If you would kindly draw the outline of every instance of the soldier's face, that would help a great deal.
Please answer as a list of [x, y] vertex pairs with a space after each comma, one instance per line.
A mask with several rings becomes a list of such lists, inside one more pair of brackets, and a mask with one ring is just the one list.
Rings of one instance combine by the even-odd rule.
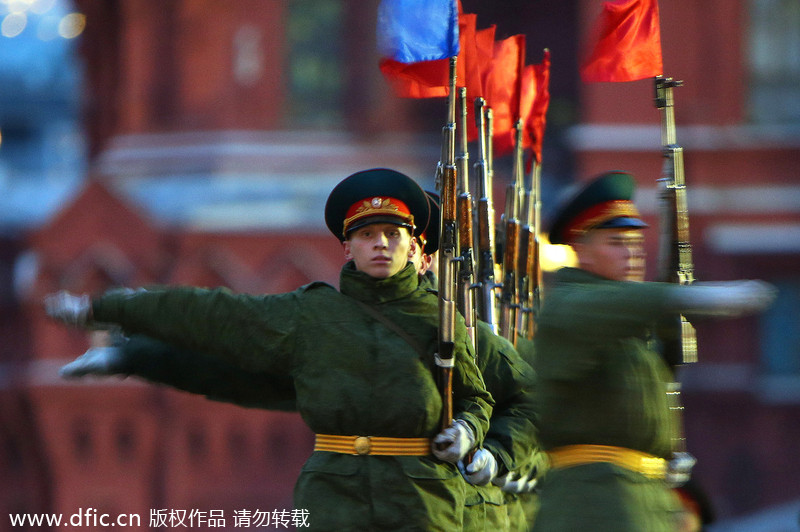
[[574, 245], [581, 268], [605, 278], [620, 281], [643, 281], [645, 273], [645, 263], [644, 236], [641, 230], [630, 228], [616, 228], [614, 229], [596, 229], [590, 231]]
[[353, 231], [343, 243], [346, 259], [354, 261], [356, 269], [376, 278], [389, 278], [403, 269], [414, 254], [416, 247], [407, 229], [396, 225], [385, 223], [377, 223], [368, 225]]

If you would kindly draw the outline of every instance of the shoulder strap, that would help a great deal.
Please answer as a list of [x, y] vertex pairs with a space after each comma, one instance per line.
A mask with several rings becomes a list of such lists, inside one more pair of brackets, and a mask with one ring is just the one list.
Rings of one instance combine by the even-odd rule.
[[408, 343], [423, 358], [427, 358], [429, 355], [424, 347], [414, 338], [410, 334], [388, 318], [377, 309], [363, 302], [351, 297], [351, 299], [364, 309], [369, 314], [392, 330]]

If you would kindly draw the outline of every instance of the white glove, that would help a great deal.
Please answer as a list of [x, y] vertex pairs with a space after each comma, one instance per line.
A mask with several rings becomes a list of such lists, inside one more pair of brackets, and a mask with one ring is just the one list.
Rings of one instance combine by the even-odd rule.
[[487, 484], [497, 475], [498, 467], [496, 460], [490, 451], [480, 447], [474, 454], [471, 461], [467, 464], [465, 468], [460, 467], [462, 470], [466, 479], [470, 484], [483, 486]]
[[432, 452], [437, 459], [455, 464], [464, 457], [467, 453], [475, 444], [475, 438], [471, 428], [465, 421], [456, 418], [449, 427], [445, 429], [434, 438], [432, 444]]
[[65, 365], [59, 370], [59, 374], [63, 377], [68, 378], [77, 378], [89, 375], [105, 376], [121, 374], [127, 375], [125, 368], [123, 351], [120, 347], [112, 346], [99, 346], [88, 349], [85, 353], [69, 363]]
[[59, 292], [46, 296], [44, 302], [46, 314], [50, 317], [63, 323], [75, 327], [84, 327], [89, 322], [91, 311], [91, 299], [87, 294], [75, 295], [65, 291]]
[[673, 303], [678, 306], [677, 310], [687, 315], [727, 317], [736, 317], [758, 312], [770, 306], [777, 295], [777, 289], [772, 285], [763, 281], [755, 280], [742, 280], [738, 281], [700, 282], [689, 285], [677, 287], [672, 294]]
[[679, 487], [688, 482], [691, 476], [691, 471], [696, 462], [694, 456], [687, 452], [675, 452], [672, 459], [668, 463], [666, 478], [668, 484], [673, 487]]
[[505, 492], [518, 494], [523, 493], [529, 493], [534, 491], [537, 484], [536, 468], [521, 476], [518, 472], [510, 472], [500, 477], [496, 477], [492, 482], [499, 487]]

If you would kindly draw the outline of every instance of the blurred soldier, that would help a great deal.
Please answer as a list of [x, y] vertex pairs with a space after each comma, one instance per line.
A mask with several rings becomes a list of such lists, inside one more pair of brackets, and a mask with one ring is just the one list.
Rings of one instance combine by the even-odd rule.
[[533, 530], [552, 532], [584, 530], [618, 532], [675, 532], [680, 505], [665, 478], [677, 425], [668, 404], [666, 384], [672, 380], [669, 367], [648, 343], [649, 328], [663, 316], [680, 313], [689, 316], [736, 316], [764, 309], [774, 298], [774, 288], [760, 281], [697, 283], [690, 285], [644, 282], [643, 223], [632, 201], [634, 182], [629, 174], [610, 172], [593, 180], [559, 210], [549, 230], [550, 243], [572, 245], [578, 257], [579, 268], [561, 268], [543, 301], [535, 338], [536, 403], [540, 441], [552, 465], [540, 483], [539, 506]]
[[408, 262], [416, 246], [413, 237], [427, 226], [428, 208], [424, 192], [407, 176], [384, 168], [354, 173], [334, 188], [325, 207], [326, 225], [343, 244], [347, 262], [341, 272], [339, 292], [325, 283], [313, 283], [286, 294], [255, 296], [234, 294], [225, 289], [205, 290], [191, 287], [109, 292], [97, 299], [61, 293], [47, 297], [46, 306], [49, 316], [80, 327], [96, 323], [118, 324], [126, 334], [140, 333], [193, 352], [219, 357], [253, 374], [291, 376], [297, 409], [316, 435], [315, 450], [303, 468], [295, 488], [295, 507], [308, 510], [311, 530], [460, 529], [466, 488], [454, 464], [484, 439], [492, 404], [475, 363], [462, 321], [457, 328], [457, 349], [453, 384], [455, 421], [440, 433], [442, 401], [434, 380], [434, 352], [437, 346], [438, 299], [419, 288], [415, 267]]
[[[464, 531], [498, 531], [502, 530], [525, 531], [530, 529], [518, 500], [518, 491], [531, 491], [535, 480], [530, 463], [539, 452], [536, 442], [535, 414], [532, 402], [533, 370], [520, 356], [509, 341], [493, 333], [488, 323], [477, 321], [477, 364], [482, 373], [487, 388], [496, 402], [482, 449], [473, 454], [470, 462], [461, 464], [466, 479], [471, 485], [466, 501]], [[438, 195], [427, 191], [430, 202], [430, 221], [427, 229], [419, 238], [418, 250], [412, 258], [421, 277], [420, 285], [432, 291], [438, 290], [438, 281], [434, 272], [438, 262], [436, 255], [439, 246], [438, 231], [440, 211]], [[509, 492], [502, 491], [499, 486], [504, 486]]]

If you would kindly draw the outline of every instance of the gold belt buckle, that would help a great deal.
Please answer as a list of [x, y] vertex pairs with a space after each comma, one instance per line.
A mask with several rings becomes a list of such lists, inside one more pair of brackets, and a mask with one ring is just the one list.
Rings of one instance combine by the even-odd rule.
[[365, 436], [360, 436], [355, 439], [354, 444], [354, 448], [357, 454], [362, 455], [366, 455], [370, 453], [371, 447], [371, 442], [369, 437]]

